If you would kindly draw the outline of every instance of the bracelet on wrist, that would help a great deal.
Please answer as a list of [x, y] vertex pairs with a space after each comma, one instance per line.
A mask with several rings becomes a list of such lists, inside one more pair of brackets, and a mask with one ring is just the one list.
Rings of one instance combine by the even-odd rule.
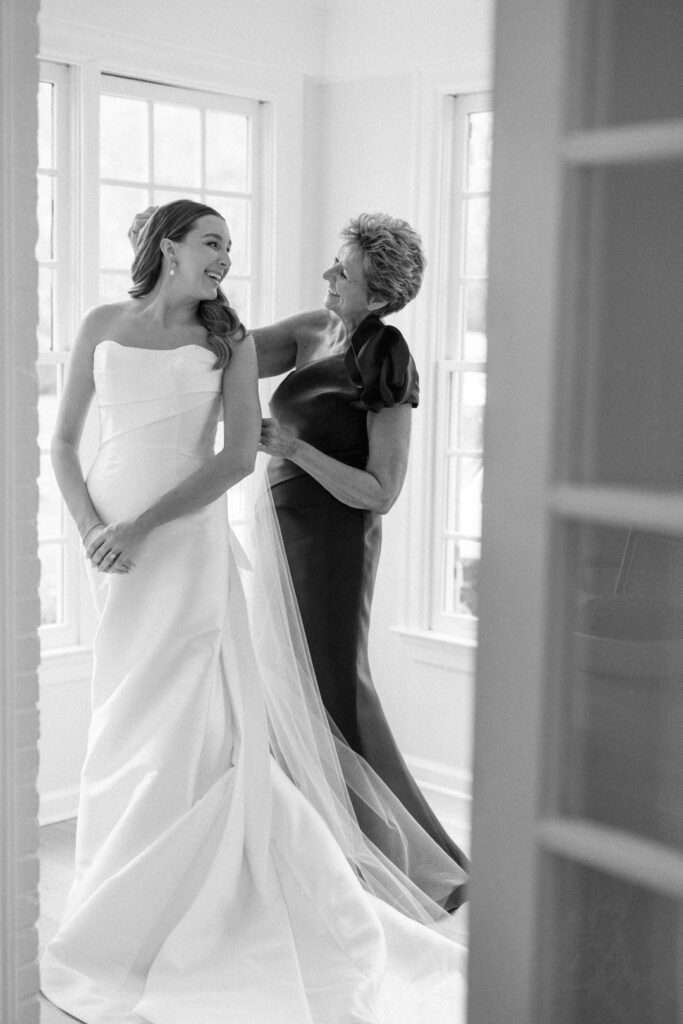
[[85, 543], [86, 538], [92, 531], [98, 527], [105, 528], [105, 524], [101, 522], [97, 522], [90, 527], [82, 537], [82, 543]]

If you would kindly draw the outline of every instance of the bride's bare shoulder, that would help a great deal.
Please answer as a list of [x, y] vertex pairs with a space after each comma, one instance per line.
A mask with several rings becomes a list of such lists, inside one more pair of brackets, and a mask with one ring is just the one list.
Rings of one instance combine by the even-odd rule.
[[105, 339], [110, 339], [129, 323], [139, 310], [139, 301], [134, 299], [127, 299], [116, 302], [101, 304], [90, 308], [83, 318], [79, 332], [79, 341], [93, 347]]
[[85, 320], [94, 325], [111, 326], [126, 323], [132, 320], [142, 312], [146, 304], [143, 300], [130, 298], [115, 302], [102, 304], [91, 308], [86, 315]]

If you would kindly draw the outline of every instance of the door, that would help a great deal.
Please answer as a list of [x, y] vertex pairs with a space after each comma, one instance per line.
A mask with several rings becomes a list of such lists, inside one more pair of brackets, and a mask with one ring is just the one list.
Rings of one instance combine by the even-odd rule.
[[683, 288], [683, 7], [672, 0], [551, 0], [543, 5], [517, 0], [498, 9], [491, 245], [489, 389], [487, 407], [480, 634], [475, 735], [470, 1021], [476, 1024], [641, 1024], [683, 1021], [683, 531]]

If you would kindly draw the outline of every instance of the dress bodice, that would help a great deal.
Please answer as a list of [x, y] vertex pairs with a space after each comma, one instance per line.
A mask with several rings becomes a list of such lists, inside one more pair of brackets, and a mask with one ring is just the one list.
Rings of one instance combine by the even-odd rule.
[[[125, 346], [111, 340], [99, 342], [94, 355], [94, 377], [100, 420], [100, 438], [99, 451], [87, 477], [88, 490], [101, 516], [113, 520], [145, 507], [187, 477], [213, 454], [221, 403], [222, 371], [214, 368], [215, 354], [195, 343], [172, 350], [157, 350]], [[121, 487], [120, 479], [127, 480], [126, 487]]]
[[[400, 404], [418, 405], [419, 383], [416, 367], [403, 336], [395, 327], [384, 325], [376, 316], [369, 316], [361, 323], [344, 352], [310, 362], [290, 372], [273, 394], [270, 404], [271, 414], [283, 426], [324, 453], [352, 466], [364, 468], [368, 455], [367, 413]], [[269, 470], [270, 479], [273, 484], [304, 472], [286, 460], [273, 457]]]
[[116, 442], [117, 449], [127, 446], [181, 450], [191, 454], [206, 455], [212, 452], [219, 413], [222, 371], [214, 368], [215, 354], [195, 343], [171, 350], [158, 350], [125, 346], [111, 340], [105, 340], [96, 347], [94, 359], [94, 378], [100, 417], [100, 447]]

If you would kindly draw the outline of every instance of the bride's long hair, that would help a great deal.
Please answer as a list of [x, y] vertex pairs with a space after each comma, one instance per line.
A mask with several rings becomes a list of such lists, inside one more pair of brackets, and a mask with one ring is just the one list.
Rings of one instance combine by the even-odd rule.
[[[138, 234], [132, 270], [133, 287], [128, 292], [134, 298], [143, 297], [152, 291], [158, 280], [162, 268], [163, 256], [160, 243], [164, 238], [181, 242], [201, 216], [212, 215], [225, 219], [218, 211], [206, 205], [187, 199], [180, 199], [156, 208]], [[232, 343], [242, 340], [246, 333], [237, 313], [231, 306], [226, 296], [219, 287], [215, 299], [200, 301], [198, 307], [199, 320], [208, 332], [207, 344], [216, 355], [216, 368], [224, 368], [230, 360]]]

